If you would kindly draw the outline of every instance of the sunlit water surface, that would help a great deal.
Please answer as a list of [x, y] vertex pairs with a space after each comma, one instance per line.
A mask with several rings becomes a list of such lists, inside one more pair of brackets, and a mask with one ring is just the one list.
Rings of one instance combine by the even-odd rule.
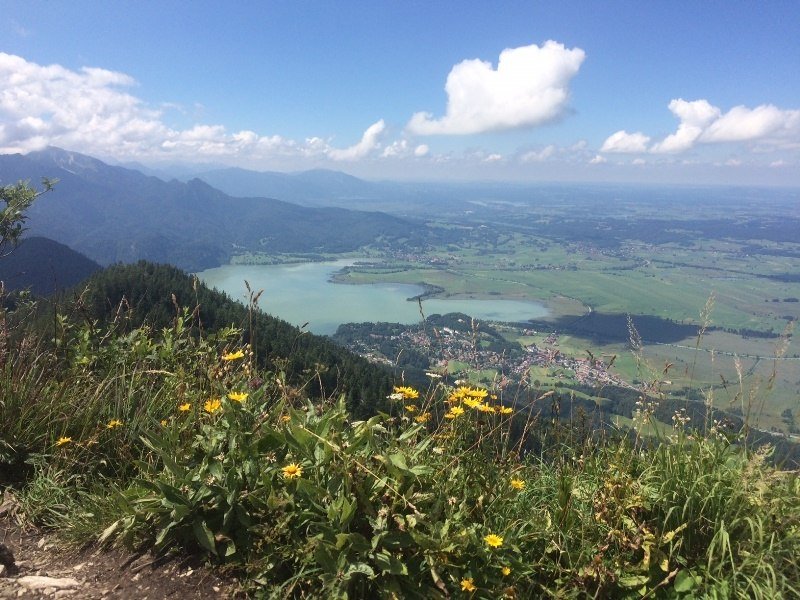
[[[297, 326], [308, 323], [307, 328], [313, 333], [329, 335], [335, 332], [339, 324], [351, 322], [395, 322], [409, 324], [421, 321], [418, 303], [406, 300], [421, 293], [424, 289], [417, 285], [383, 283], [362, 285], [335, 284], [329, 281], [331, 275], [344, 266], [353, 264], [353, 260], [340, 260], [331, 262], [276, 265], [227, 265], [197, 273], [201, 280], [209, 286], [225, 292], [234, 299], [247, 301], [245, 281], [249, 282], [252, 290], [265, 290], [259, 301], [260, 308]], [[433, 299], [423, 300], [423, 310], [426, 315], [460, 312], [479, 319], [520, 322], [543, 317], [548, 313], [545, 307], [536, 303], [510, 300], [456, 299]]]

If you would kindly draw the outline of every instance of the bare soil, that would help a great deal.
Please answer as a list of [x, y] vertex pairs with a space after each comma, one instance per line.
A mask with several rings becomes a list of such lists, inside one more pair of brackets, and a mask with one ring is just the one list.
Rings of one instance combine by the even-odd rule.
[[13, 517], [13, 510], [7, 503], [0, 507], [0, 599], [15, 598], [66, 598], [78, 600], [118, 598], [122, 599], [151, 600], [170, 598], [183, 600], [225, 598], [234, 597], [237, 587], [235, 582], [225, 580], [193, 557], [157, 557], [150, 554], [89, 546], [78, 549], [69, 549], [59, 545], [54, 535], [39, 530], [21, 527]]

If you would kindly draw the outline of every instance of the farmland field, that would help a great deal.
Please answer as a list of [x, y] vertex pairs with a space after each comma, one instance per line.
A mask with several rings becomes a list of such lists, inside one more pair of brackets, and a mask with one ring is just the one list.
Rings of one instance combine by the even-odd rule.
[[[612, 370], [628, 382], [659, 380], [663, 394], [685, 394], [687, 389], [719, 407], [756, 418], [760, 427], [787, 430], [786, 411], [799, 412], [800, 356], [791, 341], [792, 326], [800, 316], [800, 227], [795, 192], [766, 190], [720, 196], [720, 190], [674, 190], [667, 200], [638, 197], [629, 189], [624, 199], [598, 198], [583, 202], [450, 202], [438, 207], [437, 215], [425, 215], [433, 235], [426, 241], [375, 250], [371, 263], [349, 267], [335, 276], [336, 282], [358, 284], [384, 282], [426, 284], [437, 291], [437, 297], [504, 298], [542, 302], [549, 308], [549, 316], [532, 325], [537, 331], [559, 333], [559, 351], [576, 355], [615, 356]], [[628, 314], [642, 343], [636, 359], [631, 352]], [[509, 331], [508, 338], [528, 345], [535, 339]], [[552, 381], [548, 374], [539, 371], [533, 379]], [[562, 372], [557, 376], [567, 382], [570, 376]]]

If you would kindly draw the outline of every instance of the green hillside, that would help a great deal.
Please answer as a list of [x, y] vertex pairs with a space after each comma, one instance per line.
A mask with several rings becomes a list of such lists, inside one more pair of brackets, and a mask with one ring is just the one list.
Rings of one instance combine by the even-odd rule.
[[357, 414], [374, 414], [391, 388], [391, 373], [385, 369], [372, 364], [340, 347], [325, 337], [311, 334], [260, 311], [254, 302], [251, 310], [221, 293], [210, 289], [191, 276], [172, 266], [141, 262], [131, 265], [114, 265], [97, 273], [64, 299], [69, 307], [78, 297], [76, 308], [87, 312], [89, 318], [107, 326], [114, 325], [120, 333], [146, 326], [156, 331], [174, 326], [176, 318], [188, 313], [192, 317], [186, 322], [198, 337], [215, 334], [229, 327], [239, 329], [241, 342], [251, 346], [258, 367], [282, 370], [290, 383], [303, 386], [307, 393], [316, 398], [344, 394], [348, 400], [348, 408]]
[[59, 290], [71, 287], [84, 280], [101, 268], [97, 263], [64, 245], [49, 239], [35, 236], [27, 238], [10, 254], [0, 261], [0, 278], [7, 291], [27, 290], [38, 296], [48, 296]]
[[311, 208], [267, 198], [233, 198], [197, 179], [185, 183], [174, 180], [166, 182], [133, 170], [112, 166], [86, 155], [51, 148], [25, 155], [0, 155], [0, 184], [10, 184], [22, 180], [37, 181], [43, 172], [58, 180], [58, 193], [41, 197], [30, 209], [28, 225], [31, 234], [46, 236], [65, 244], [104, 265], [141, 260], [173, 264], [191, 271], [197, 271], [227, 263], [232, 255], [247, 252], [267, 252], [316, 253], [352, 251], [383, 238], [397, 238], [412, 235], [417, 225], [406, 220], [373, 211], [355, 211], [332, 207]]
[[[73, 291], [46, 301], [0, 304], [0, 487], [19, 522], [44, 528], [62, 545], [103, 550], [109, 546], [198, 559], [236, 581], [241, 596], [260, 598], [792, 598], [800, 592], [800, 476], [774, 463], [772, 447], [751, 445], [749, 422], [733, 428], [710, 411], [696, 416], [678, 408], [667, 425], [659, 392], [625, 398], [627, 418], [618, 428], [597, 428], [599, 409], [593, 401], [554, 389], [535, 393], [529, 404], [498, 382], [480, 387], [430, 374], [426, 386], [412, 386], [338, 347], [258, 311], [256, 291], [246, 308], [173, 267], [143, 262], [105, 268]], [[485, 341], [503, 350], [502, 336], [493, 331]]]

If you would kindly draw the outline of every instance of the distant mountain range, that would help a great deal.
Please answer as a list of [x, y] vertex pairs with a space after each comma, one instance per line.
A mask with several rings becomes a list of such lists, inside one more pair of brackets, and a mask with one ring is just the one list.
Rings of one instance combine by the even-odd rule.
[[537, 186], [497, 182], [421, 182], [367, 181], [339, 171], [321, 169], [291, 173], [267, 171], [256, 171], [238, 168], [219, 168], [195, 173], [195, 177], [232, 196], [248, 197], [257, 196], [271, 197], [308, 206], [335, 206], [352, 209], [385, 211], [397, 215], [420, 215], [430, 217], [432, 206], [464, 211], [465, 201], [518, 200], [527, 201]]
[[366, 204], [385, 197], [385, 185], [365, 181], [342, 172], [321, 169], [294, 173], [286, 173], [267, 171], [261, 172], [237, 168], [225, 168], [198, 173], [197, 178], [233, 196], [246, 197], [259, 196], [279, 198], [286, 201], [315, 206], [345, 205], [350, 206]]
[[[0, 186], [27, 179], [36, 184], [43, 177], [60, 180], [53, 191], [38, 198], [29, 212], [28, 234], [44, 236], [65, 244], [103, 265], [142, 259], [172, 264], [192, 272], [227, 263], [232, 255], [246, 251], [319, 253], [355, 250], [382, 237], [386, 239], [408, 237], [419, 227], [416, 223], [375, 211], [356, 211], [333, 207], [305, 207], [274, 199], [253, 197], [235, 198], [196, 178], [186, 182], [164, 180], [122, 167], [109, 165], [92, 157], [55, 148], [36, 152], [0, 156]], [[320, 180], [317, 189], [322, 191], [330, 173], [324, 172], [316, 175]], [[359, 186], [351, 180], [348, 185]]]

